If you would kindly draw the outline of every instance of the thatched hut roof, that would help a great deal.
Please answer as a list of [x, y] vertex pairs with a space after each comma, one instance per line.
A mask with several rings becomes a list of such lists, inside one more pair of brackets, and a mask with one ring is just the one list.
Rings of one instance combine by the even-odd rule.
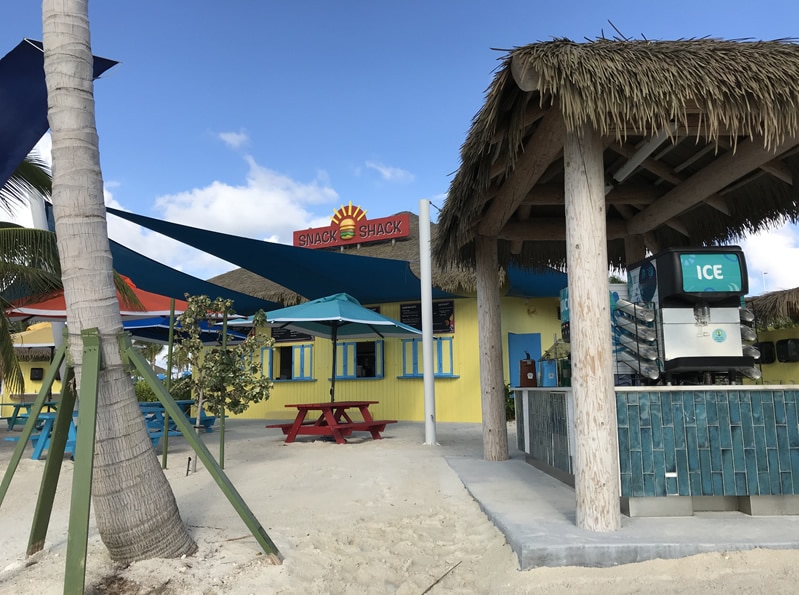
[[[208, 280], [213, 283], [260, 298], [281, 303], [285, 305], [292, 305], [305, 301], [304, 297], [291, 290], [247, 270], [238, 268]], [[346, 248], [347, 253], [365, 256], [408, 261], [414, 274], [419, 278], [419, 220], [417, 215], [409, 212], [409, 234], [407, 238], [384, 242], [363, 244]], [[474, 293], [476, 281], [473, 270], [460, 267], [443, 267], [434, 265], [432, 271], [433, 285], [438, 288], [455, 294]], [[438, 226], [431, 222], [431, 242], [435, 241]]]
[[[748, 234], [797, 219], [799, 212], [799, 46], [789, 41], [728, 41], [712, 39], [669, 41], [619, 41], [603, 39], [582, 43], [562, 39], [513, 49], [506, 54], [461, 149], [461, 165], [451, 184], [448, 199], [439, 218], [439, 233], [432, 250], [438, 263], [474, 263], [474, 239], [477, 234], [499, 238], [500, 263], [565, 265], [563, 131], [574, 132], [587, 123], [602, 135], [607, 189], [608, 258], [613, 266], [625, 266], [625, 238], [638, 236], [652, 253], [670, 247], [733, 243]], [[626, 165], [633, 173], [615, 178]]]
[[792, 326], [799, 324], [799, 288], [770, 292], [747, 298], [747, 305], [755, 315], [756, 324], [761, 328]]

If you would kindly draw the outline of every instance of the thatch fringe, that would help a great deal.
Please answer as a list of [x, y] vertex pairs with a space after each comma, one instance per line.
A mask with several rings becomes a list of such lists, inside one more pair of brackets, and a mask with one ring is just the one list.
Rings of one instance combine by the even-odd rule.
[[777, 328], [799, 324], [799, 288], [790, 289], [765, 293], [759, 296], [750, 297], [746, 299], [747, 306], [754, 312], [756, 324], [760, 328]]
[[586, 43], [576, 43], [567, 39], [529, 45], [510, 52], [503, 65], [507, 69], [513, 59], [538, 74], [541, 102], [549, 97], [556, 101], [568, 130], [576, 130], [584, 124], [590, 124], [603, 135], [614, 135], [623, 141], [625, 128], [631, 124], [638, 129], [669, 130], [672, 121], [688, 125], [688, 115], [698, 107], [704, 117], [702, 136], [717, 140], [721, 129], [733, 136], [762, 137], [771, 149], [799, 128], [799, 87], [795, 84], [799, 71], [799, 46], [786, 40], [766, 41], [734, 41], [705, 38], [673, 41], [630, 40], [624, 41], [600, 39]]

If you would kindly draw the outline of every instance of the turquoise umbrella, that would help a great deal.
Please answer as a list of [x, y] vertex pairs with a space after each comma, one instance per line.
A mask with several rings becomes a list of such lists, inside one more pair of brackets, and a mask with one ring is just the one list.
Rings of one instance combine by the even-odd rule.
[[[268, 324], [273, 327], [290, 329], [307, 334], [331, 339], [333, 343], [333, 369], [330, 393], [331, 401], [335, 401], [336, 359], [336, 343], [339, 338], [376, 338], [399, 337], [417, 337], [421, 335], [420, 330], [382, 315], [361, 305], [355, 298], [345, 293], [338, 293], [301, 304], [267, 312], [266, 316]], [[251, 319], [229, 322], [228, 326], [240, 326], [253, 323]]]

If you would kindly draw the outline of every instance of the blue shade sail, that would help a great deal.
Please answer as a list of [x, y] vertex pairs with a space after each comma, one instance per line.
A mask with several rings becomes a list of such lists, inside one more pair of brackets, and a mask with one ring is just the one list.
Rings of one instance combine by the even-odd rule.
[[[309, 299], [319, 298], [335, 292], [346, 292], [363, 303], [372, 304], [419, 300], [421, 295], [420, 279], [414, 275], [407, 261], [354, 255], [303, 248], [247, 238], [185, 226], [107, 207], [110, 213], [215, 256], [268, 279]], [[433, 287], [432, 299], [459, 297]]]
[[[47, 106], [47, 94], [44, 71], [43, 49], [41, 42], [24, 38], [18, 45], [0, 60], [0, 185], [4, 185], [16, 169], [48, 129]], [[95, 56], [93, 76], [97, 78], [118, 62]]]

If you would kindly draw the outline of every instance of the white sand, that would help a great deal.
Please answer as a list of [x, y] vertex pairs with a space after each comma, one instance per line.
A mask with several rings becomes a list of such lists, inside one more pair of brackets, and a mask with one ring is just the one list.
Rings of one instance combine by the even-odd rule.
[[[266, 564], [257, 543], [205, 469], [185, 476], [190, 449], [182, 438], [171, 439], [168, 475], [184, 518], [199, 546], [198, 554], [182, 560], [152, 560], [121, 568], [111, 562], [92, 524], [86, 582], [87, 593], [253, 593], [396, 593], [400, 594], [447, 593], [793, 593], [799, 590], [799, 551], [759, 550], [741, 553], [714, 553], [676, 560], [659, 560], [604, 569], [567, 567], [519, 571], [516, 555], [469, 495], [443, 457], [458, 454], [481, 456], [480, 427], [473, 424], [438, 424], [439, 447], [423, 446], [424, 425], [405, 423], [391, 425], [380, 442], [359, 433], [347, 446], [318, 441], [284, 445], [278, 430], [263, 428], [264, 422], [229, 420], [225, 456], [226, 472], [286, 559], [280, 567]], [[44, 551], [27, 560], [24, 556], [44, 462], [31, 460], [29, 447], [0, 511], [0, 593], [62, 594], [72, 463], [66, 460]], [[14, 444], [0, 442], [0, 468], [4, 471]], [[218, 453], [218, 432], [202, 435], [214, 454]]]

